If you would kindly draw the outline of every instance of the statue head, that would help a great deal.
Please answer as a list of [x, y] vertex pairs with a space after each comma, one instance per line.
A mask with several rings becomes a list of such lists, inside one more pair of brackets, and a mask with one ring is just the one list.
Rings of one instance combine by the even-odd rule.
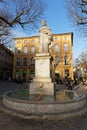
[[44, 20], [42, 20], [42, 26], [46, 26], [46, 21]]

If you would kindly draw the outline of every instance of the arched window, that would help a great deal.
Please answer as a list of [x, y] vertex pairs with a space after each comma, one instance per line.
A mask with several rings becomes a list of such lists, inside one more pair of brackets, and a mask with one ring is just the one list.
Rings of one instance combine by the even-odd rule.
[[21, 50], [21, 48], [19, 47], [17, 48], [16, 49], [16, 53], [19, 54], [20, 54]]
[[31, 53], [35, 53], [35, 46], [31, 46]]
[[17, 41], [17, 44], [20, 44], [21, 42], [22, 41]]
[[27, 45], [27, 40], [24, 40], [24, 45]]
[[27, 47], [24, 47], [24, 53], [27, 54]]
[[59, 45], [57, 44], [55, 44], [54, 49], [55, 52], [59, 51]]
[[64, 51], [68, 51], [68, 44], [66, 44], [68, 43], [64, 44]]

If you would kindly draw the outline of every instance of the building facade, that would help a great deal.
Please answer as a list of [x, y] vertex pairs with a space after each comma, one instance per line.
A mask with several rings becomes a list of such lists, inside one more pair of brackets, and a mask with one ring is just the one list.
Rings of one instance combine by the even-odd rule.
[[[14, 61], [13, 66], [13, 79], [16, 79], [21, 78], [19, 79], [24, 80], [28, 81], [29, 79], [34, 77], [35, 71], [35, 67], [34, 56], [38, 53], [39, 41], [39, 36], [31, 36], [33, 37], [20, 38], [16, 38], [14, 39], [15, 43]], [[73, 33], [66, 33], [62, 34], [53, 34], [53, 39], [52, 46], [49, 51], [49, 52], [53, 58], [52, 65], [52, 78], [58, 77], [57, 78], [62, 80], [63, 79], [67, 76], [73, 79], [73, 72], [72, 55], [73, 37]]]
[[0, 79], [9, 79], [7, 78], [12, 77], [13, 69], [13, 59], [14, 55], [11, 50], [6, 47], [2, 44], [0, 44]]

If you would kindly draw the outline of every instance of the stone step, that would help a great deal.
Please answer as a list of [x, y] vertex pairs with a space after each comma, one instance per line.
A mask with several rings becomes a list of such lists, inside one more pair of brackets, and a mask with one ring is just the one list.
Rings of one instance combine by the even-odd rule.
[[66, 112], [59, 113], [53, 114], [55, 113], [49, 114], [51, 113], [47, 114], [33, 114], [35, 113], [31, 114], [27, 114], [23, 112], [20, 111], [20, 112], [16, 110], [13, 110], [9, 108], [4, 105], [3, 106], [2, 99], [1, 97], [0, 102], [0, 111], [1, 111], [14, 116], [17, 117], [25, 119], [42, 119], [55, 120], [55, 119], [60, 120], [67, 118], [70, 118], [76, 116], [80, 116], [86, 113], [87, 111], [87, 105], [82, 108], [81, 108], [74, 110]]

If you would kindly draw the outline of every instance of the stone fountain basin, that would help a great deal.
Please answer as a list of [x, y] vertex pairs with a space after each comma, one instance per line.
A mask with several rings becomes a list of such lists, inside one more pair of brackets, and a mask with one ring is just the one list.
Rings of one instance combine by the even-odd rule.
[[83, 93], [79, 92], [76, 92], [72, 91], [75, 95], [75, 93], [80, 95], [79, 98], [74, 98], [70, 100], [66, 101], [68, 100], [63, 101], [65, 100], [61, 101], [62, 100], [58, 101], [34, 101], [22, 100], [13, 98], [8, 96], [9, 92], [4, 94], [3, 97], [3, 104], [9, 108], [15, 110], [28, 114], [37, 114], [35, 115], [40, 114], [55, 114], [67, 112], [83, 108], [86, 104], [86, 97]]

